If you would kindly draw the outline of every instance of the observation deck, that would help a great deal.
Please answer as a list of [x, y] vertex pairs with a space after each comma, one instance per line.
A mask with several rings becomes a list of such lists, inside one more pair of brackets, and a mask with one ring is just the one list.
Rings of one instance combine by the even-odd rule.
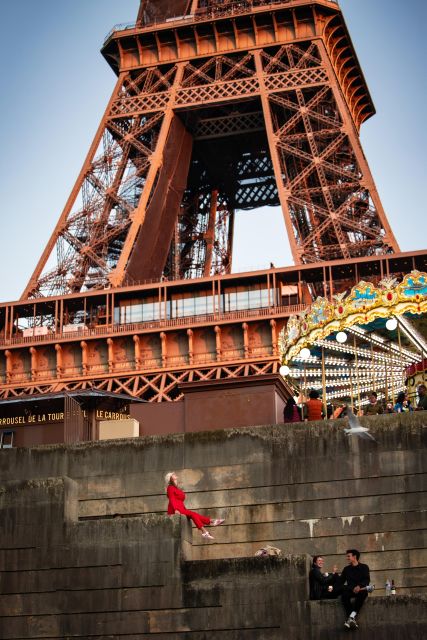
[[101, 52], [116, 74], [134, 69], [151, 67], [215, 55], [227, 55], [236, 52], [316, 39], [323, 39], [338, 79], [351, 110], [351, 96], [356, 96], [358, 107], [363, 106], [361, 117], [355, 119], [357, 127], [375, 113], [375, 108], [337, 0], [243, 0], [213, 7], [209, 6], [196, 10], [194, 14], [175, 16], [161, 20], [156, 19], [117, 25], [107, 34]]

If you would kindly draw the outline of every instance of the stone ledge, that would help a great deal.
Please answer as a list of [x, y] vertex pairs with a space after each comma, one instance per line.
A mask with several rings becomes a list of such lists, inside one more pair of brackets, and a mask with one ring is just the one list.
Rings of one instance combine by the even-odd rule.
[[[369, 597], [362, 609], [358, 618], [359, 627], [358, 634], [359, 640], [401, 640], [405, 638], [409, 640], [420, 640], [426, 637], [427, 631], [427, 595], [421, 594]], [[308, 601], [306, 605], [310, 616], [311, 632], [310, 640], [334, 640], [345, 636], [346, 632], [343, 626], [345, 615], [340, 599], [334, 600]]]
[[[235, 428], [207, 431], [191, 432], [183, 434], [170, 434], [154, 436], [143, 436], [139, 438], [84, 442], [69, 445], [65, 444], [40, 445], [28, 448], [15, 448], [11, 450], [0, 450], [0, 456], [10, 456], [11, 452], [24, 452], [30, 450], [34, 452], [80, 452], [84, 450], [129, 449], [138, 450], [157, 445], [202, 444], [206, 442], [224, 442], [241, 436], [257, 439], [261, 441], [286, 442], [295, 434], [305, 433], [311, 438], [340, 433], [344, 427], [348, 427], [348, 421], [344, 419], [295, 423], [291, 425], [287, 424], [277, 424]], [[426, 439], [427, 415], [422, 412], [407, 413], [360, 417], [360, 422], [370, 428], [374, 433], [388, 435], [399, 430], [401, 435], [419, 434]]]

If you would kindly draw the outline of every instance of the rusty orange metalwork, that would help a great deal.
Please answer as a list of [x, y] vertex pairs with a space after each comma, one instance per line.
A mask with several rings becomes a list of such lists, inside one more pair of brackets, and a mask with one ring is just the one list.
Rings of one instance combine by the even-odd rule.
[[122, 393], [151, 402], [174, 401], [181, 399], [180, 383], [277, 373], [280, 363], [278, 343], [280, 333], [290, 316], [303, 312], [315, 297], [320, 295], [331, 301], [338, 294], [350, 288], [362, 279], [378, 284], [386, 277], [400, 277], [412, 270], [427, 271], [427, 251], [411, 252], [270, 269], [242, 274], [217, 275], [191, 280], [167, 281], [51, 297], [44, 297], [0, 304], [0, 399], [57, 392], [91, 389]]
[[361, 123], [375, 112], [338, 5], [330, 0], [245, 1], [235, 2], [175, 2], [164, 3], [142, 2], [136, 25], [111, 32], [102, 52], [118, 75], [118, 81], [80, 175], [53, 234], [23, 294], [23, 298], [70, 293], [163, 277], [190, 278], [231, 271], [234, 210], [281, 204], [295, 264], [398, 251], [398, 245], [389, 226], [357, 135]]
[[[359, 140], [359, 127], [375, 110], [340, 9], [335, 0], [159, 0], [142, 0], [136, 22], [110, 31], [101, 51], [119, 78], [79, 175], [50, 239], [19, 302], [0, 306], [0, 393], [4, 396], [96, 386], [156, 401], [179, 399], [178, 381], [268, 373], [278, 368], [277, 334], [290, 314], [310, 303], [314, 295], [329, 296], [356, 283], [365, 269], [379, 276], [425, 268], [425, 253], [401, 254], [385, 214]], [[295, 264], [295, 268], [231, 275], [235, 211], [278, 205], [281, 209]], [[242, 309], [229, 304], [245, 291], [260, 302]], [[152, 321], [132, 322], [136, 310], [154, 309]], [[200, 313], [200, 300], [188, 316], [188, 300], [202, 297], [207, 311]]]

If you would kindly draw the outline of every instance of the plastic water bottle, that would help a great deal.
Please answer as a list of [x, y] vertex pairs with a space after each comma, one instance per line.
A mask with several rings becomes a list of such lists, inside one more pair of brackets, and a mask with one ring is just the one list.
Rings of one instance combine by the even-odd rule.
[[385, 584], [385, 594], [386, 596], [390, 596], [391, 594], [391, 584], [390, 579], [387, 579], [386, 583]]

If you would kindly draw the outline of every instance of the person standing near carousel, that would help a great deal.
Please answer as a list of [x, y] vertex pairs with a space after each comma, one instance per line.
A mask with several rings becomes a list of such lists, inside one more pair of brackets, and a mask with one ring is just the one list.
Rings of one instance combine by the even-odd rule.
[[412, 412], [413, 410], [407, 393], [403, 391], [398, 394], [393, 410], [395, 413]]
[[301, 415], [297, 405], [294, 398], [292, 396], [287, 399], [286, 404], [284, 408], [283, 417], [285, 423], [294, 423], [301, 422]]
[[425, 410], [427, 410], [427, 389], [425, 384], [420, 384], [417, 391], [418, 393], [418, 401], [416, 409], [416, 411]]
[[384, 413], [383, 407], [377, 398], [378, 398], [376, 391], [372, 391], [368, 397], [369, 403], [365, 407], [363, 411], [363, 415], [378, 415]]
[[313, 389], [309, 393], [309, 400], [305, 403], [304, 408], [304, 416], [307, 421], [317, 421], [322, 420], [324, 416], [323, 411], [323, 404], [319, 397], [319, 392]]
[[180, 513], [193, 521], [195, 525], [202, 533], [202, 537], [206, 539], [215, 539], [205, 528], [207, 526], [216, 526], [221, 525], [224, 521], [224, 519], [218, 518], [213, 520], [209, 517], [197, 513], [189, 510], [185, 507], [184, 502], [186, 495], [178, 486], [178, 477], [175, 472], [170, 472], [165, 475], [166, 490], [169, 501], [167, 511], [168, 515], [172, 515], [177, 512]]

